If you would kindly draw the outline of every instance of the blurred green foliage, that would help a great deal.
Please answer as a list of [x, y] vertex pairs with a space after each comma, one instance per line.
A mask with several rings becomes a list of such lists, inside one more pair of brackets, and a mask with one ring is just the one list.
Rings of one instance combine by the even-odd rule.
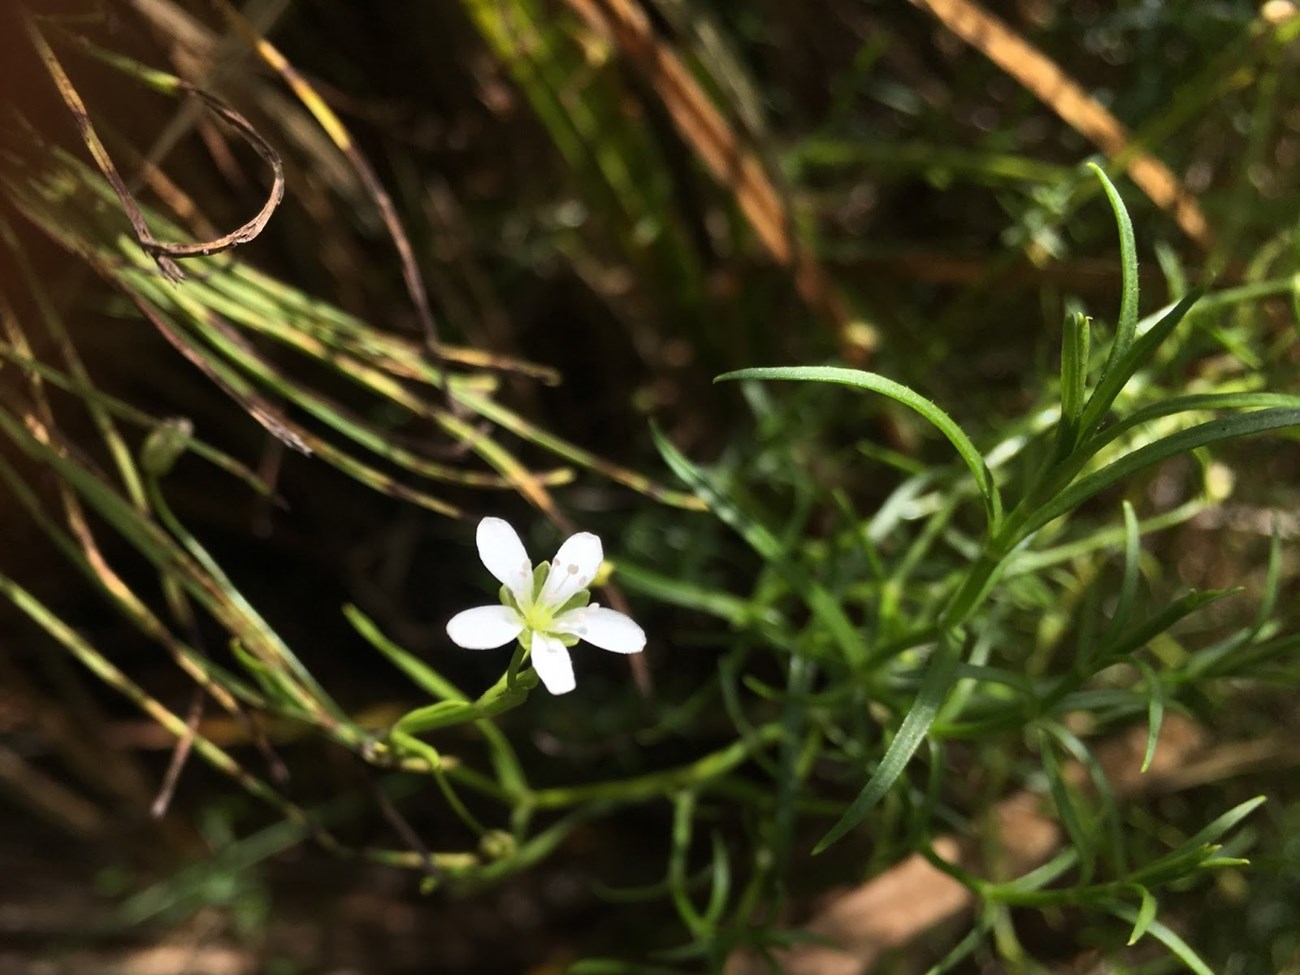
[[[479, 895], [557, 863], [572, 863], [597, 902], [590, 931], [483, 948], [482, 971], [509, 950], [585, 973], [795, 969], [816, 943], [812, 905], [921, 856], [968, 891], [969, 915], [944, 933], [919, 920], [909, 966], [998, 970], [1099, 963], [1112, 969], [1268, 972], [1296, 967], [1295, 748], [1297, 397], [1300, 106], [1294, 64], [1300, 20], [1287, 3], [1002, 4], [980, 51], [945, 31], [970, 3], [480, 2], [412, 7], [217, 2], [200, 14], [170, 0], [149, 0], [105, 20], [18, 5], [0, 20], [15, 96], [0, 118], [0, 478], [11, 539], [0, 572], [18, 636], [0, 652], [20, 714], [58, 713], [38, 728], [39, 760], [5, 781], [40, 807], [48, 769], [186, 824], [148, 857], [121, 849], [130, 886], [110, 924], [165, 927], [212, 909], [253, 945], [277, 922], [267, 866], [298, 847], [329, 850], [357, 878], [367, 864], [418, 871], [422, 890]], [[579, 690], [551, 699], [502, 658], [457, 651], [441, 627], [482, 583], [468, 522], [500, 511], [544, 546], [577, 527], [602, 532], [613, 568], [600, 599], [629, 609], [652, 638], [634, 670], [578, 652]], [[1035, 99], [1032, 78], [1000, 70], [995, 45], [1029, 42], [1110, 117], [1123, 146], [1101, 153], [1061, 98]], [[1028, 795], [1060, 841], [1030, 860], [990, 824], [1014, 797]], [[112, 691], [177, 743], [167, 768], [107, 746], [125, 714]], [[1178, 727], [1213, 739], [1208, 751], [1178, 751]], [[972, 846], [959, 861], [934, 852], [947, 836]], [[1112, 747], [1137, 729], [1140, 748], [1117, 764]], [[1175, 187], [1167, 200], [1149, 190], [1155, 165]], [[197, 759], [270, 810], [245, 805]]]

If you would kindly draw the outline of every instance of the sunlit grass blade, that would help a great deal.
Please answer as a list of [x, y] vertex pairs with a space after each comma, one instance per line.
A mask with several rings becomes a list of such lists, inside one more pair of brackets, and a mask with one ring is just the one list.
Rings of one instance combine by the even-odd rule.
[[261, 706], [265, 704], [260, 694], [250, 685], [173, 635], [153, 611], [98, 558], [94, 558], [73, 540], [66, 529], [58, 525], [46, 514], [36, 494], [12, 466], [0, 457], [0, 475], [23, 510], [46, 535], [72, 567], [82, 574], [90, 584], [100, 589], [123, 616], [145, 636], [167, 649], [179, 667], [210, 693], [224, 707], [231, 711], [237, 710], [236, 700], [251, 706]]
[[[69, 380], [85, 390], [81, 397], [111, 455], [127, 493], [138, 507], [143, 505], [140, 477], [130, 450], [116, 424], [113, 411], [107, 408], [92, 385], [89, 372], [42, 277], [37, 273], [9, 221], [0, 217], [0, 235], [26, 284], [46, 333], [51, 336], [70, 374]], [[38, 367], [42, 365], [30, 357], [30, 347], [15, 324], [7, 329], [12, 339], [17, 339], [14, 350], [28, 358], [28, 368], [33, 369], [45, 379], [51, 378]], [[0, 301], [7, 306], [9, 301], [0, 293]]]
[[715, 382], [749, 379], [835, 383], [882, 394], [916, 412], [942, 433], [955, 448], [970, 472], [986, 508], [989, 535], [996, 533], [1002, 517], [1002, 503], [999, 491], [982, 456], [967, 436], [949, 415], [932, 402], [908, 387], [879, 375], [849, 368], [822, 366], [802, 367], [754, 367], [730, 372], [716, 377]]
[[693, 494], [672, 490], [636, 472], [605, 460], [558, 436], [531, 423], [516, 413], [488, 398], [463, 387], [458, 387], [455, 394], [457, 400], [474, 410], [477, 414], [528, 441], [568, 461], [599, 474], [664, 504], [695, 511], [704, 510], [703, 502]]
[[341, 731], [346, 731], [346, 725], [335, 723], [341, 714], [306, 669], [272, 629], [256, 614], [237, 591], [209, 575], [153, 521], [147, 519], [91, 472], [72, 460], [68, 453], [28, 437], [22, 427], [0, 409], [0, 429], [26, 453], [59, 473], [83, 499], [160, 571], [171, 574], [233, 634], [240, 634], [248, 638], [250, 651], [264, 662], [274, 662], [273, 672], [285, 679], [284, 687], [300, 710]]
[[[410, 338], [374, 327], [326, 301], [316, 298], [245, 263], [233, 260], [203, 282], [243, 307], [262, 312], [274, 319], [290, 319], [298, 328], [392, 373], [439, 387], [445, 377], [428, 358], [428, 348]], [[441, 343], [438, 347], [439, 356], [448, 362], [497, 372], [517, 374], [550, 385], [557, 385], [562, 378], [554, 368], [487, 350]]]
[[[73, 394], [80, 400], [114, 418], [148, 430], [156, 429], [164, 422], [163, 418], [151, 415], [76, 378], [51, 367], [47, 364], [18, 353], [14, 348], [5, 343], [0, 343], [0, 357], [37, 374], [52, 385]], [[259, 495], [270, 496], [273, 492], [269, 484], [244, 464], [201, 439], [191, 437], [187, 449], [242, 482]]]
[[[102, 207], [73, 208], [68, 187], [113, 204], [112, 192], [88, 167], [51, 148], [53, 169], [46, 183], [10, 181], [7, 185], [23, 212], [59, 243], [88, 260], [105, 279], [121, 286], [126, 295], [171, 344], [271, 433], [294, 449], [308, 449], [370, 487], [444, 514], [457, 515], [459, 508], [389, 476], [343, 451], [329, 436], [316, 435], [277, 408], [240, 373], [221, 366], [209, 340], [275, 394], [305, 402], [332, 429], [422, 476], [482, 487], [512, 486], [553, 517], [561, 517], [547, 487], [565, 483], [572, 475], [567, 469], [534, 473], [476, 424], [432, 405], [403, 386], [403, 380], [450, 389], [442, 363], [431, 359], [427, 348], [356, 322], [333, 307], [226, 258], [207, 260], [182, 293], [161, 288], [138, 250], [119, 241], [111, 251], [91, 243], [98, 231], [86, 225], [88, 214], [100, 213]], [[231, 328], [218, 326], [219, 313], [229, 314], [239, 327], [269, 335], [352, 383], [362, 385], [381, 402], [396, 404], [414, 415], [432, 419], [454, 439], [481, 457], [496, 475], [441, 465], [352, 420], [311, 386], [271, 365]], [[699, 509], [700, 502], [689, 494], [665, 489], [641, 475], [603, 459], [532, 424], [483, 394], [483, 377], [454, 377], [454, 396], [473, 411], [543, 449], [667, 504]], [[550, 383], [555, 372], [478, 352], [449, 349], [448, 359], [527, 373]], [[204, 336], [198, 344], [190, 331]]]

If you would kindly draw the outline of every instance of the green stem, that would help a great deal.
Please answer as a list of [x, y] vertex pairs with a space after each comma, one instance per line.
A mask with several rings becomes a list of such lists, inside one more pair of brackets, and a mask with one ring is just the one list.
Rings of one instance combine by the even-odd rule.
[[784, 729], [781, 725], [766, 725], [751, 738], [737, 742], [727, 748], [706, 756], [687, 766], [661, 771], [638, 777], [584, 786], [559, 787], [533, 792], [532, 799], [537, 809], [560, 808], [595, 800], [607, 800], [626, 803], [655, 797], [703, 783], [726, 774], [744, 762], [760, 747], [782, 740]]

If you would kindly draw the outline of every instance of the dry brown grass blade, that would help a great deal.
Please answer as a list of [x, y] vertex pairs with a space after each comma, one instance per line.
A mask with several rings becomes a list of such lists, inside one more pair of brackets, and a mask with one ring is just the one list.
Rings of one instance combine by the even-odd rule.
[[1157, 206], [1171, 214], [1184, 233], [1207, 251], [1212, 243], [1212, 229], [1195, 198], [1168, 167], [1155, 156], [1136, 147], [1126, 127], [1069, 76], [1057, 64], [1014, 32], [1008, 25], [970, 0], [909, 0], [914, 5], [932, 14], [948, 29], [978, 50], [1055, 112], [1066, 123], [1097, 146], [1111, 160], [1127, 172], [1131, 179]]
[[590, 28], [610, 39], [658, 95], [678, 131], [719, 184], [729, 188], [758, 239], [774, 260], [791, 270], [800, 295], [815, 312], [829, 319], [843, 336], [855, 318], [816, 255], [803, 247], [794, 235], [788, 207], [758, 153], [739, 136], [672, 47], [657, 34], [644, 9], [629, 0], [565, 0]]
[[[376, 206], [398, 253], [404, 282], [421, 326], [428, 350], [442, 370], [441, 344], [436, 323], [430, 306], [426, 287], [416, 261], [412, 245], [389, 195], [371, 166], [340, 119], [302, 75], [274, 45], [262, 35], [226, 0], [213, 0], [214, 4], [232, 28], [240, 34], [266, 64], [279, 74], [348, 160]], [[449, 398], [448, 407], [457, 409], [455, 402]], [[448, 388], [444, 371], [444, 391]]]
[[32, 18], [24, 14], [23, 21], [29, 39], [39, 55], [70, 113], [85, 145], [119, 200], [139, 246], [154, 259], [162, 273], [171, 281], [180, 281], [184, 276], [174, 259], [212, 255], [256, 239], [283, 198], [285, 187], [283, 167], [279, 155], [243, 116], [214, 96], [184, 82], [177, 82], [172, 90], [196, 95], [211, 111], [242, 135], [271, 168], [273, 176], [272, 188], [259, 213], [230, 233], [209, 240], [190, 243], [163, 242], [153, 236], [135, 199], [117, 169], [91, 122], [84, 102], [59, 60]]
[[[242, 408], [280, 443], [304, 455], [310, 455], [316, 451], [301, 434], [293, 429], [289, 421], [263, 398], [243, 395], [221, 377], [202, 354], [195, 350], [173, 329], [138, 295], [132, 293], [127, 296], [140, 312], [177, 351]], [[111, 282], [111, 277], [92, 255], [87, 255], [100, 275]]]
[[178, 82], [177, 89], [198, 97], [210, 110], [243, 136], [263, 160], [272, 168], [273, 186], [265, 202], [256, 215], [231, 232], [209, 240], [186, 244], [176, 243], [155, 245], [164, 253], [173, 257], [192, 257], [209, 256], [252, 241], [260, 234], [283, 199], [285, 191], [285, 179], [283, 165], [277, 152], [243, 116], [215, 96], [185, 82]]

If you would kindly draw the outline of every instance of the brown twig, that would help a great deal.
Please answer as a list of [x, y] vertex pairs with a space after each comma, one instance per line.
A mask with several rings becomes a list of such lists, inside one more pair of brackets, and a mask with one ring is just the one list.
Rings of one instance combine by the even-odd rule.
[[202, 686], [196, 684], [193, 690], [185, 727], [185, 734], [176, 739], [172, 757], [157, 796], [150, 808], [150, 816], [155, 819], [163, 818], [171, 802], [180, 774], [191, 751], [195, 735], [203, 714], [204, 692]]

